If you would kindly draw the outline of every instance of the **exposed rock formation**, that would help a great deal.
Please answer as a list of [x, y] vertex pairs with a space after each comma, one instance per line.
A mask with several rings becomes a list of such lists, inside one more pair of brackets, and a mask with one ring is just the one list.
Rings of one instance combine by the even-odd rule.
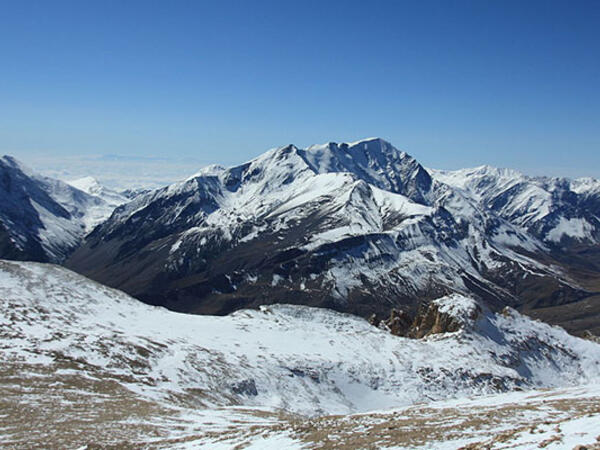
[[[392, 310], [389, 318], [378, 323], [379, 327], [386, 330], [395, 335], [416, 338], [420, 338], [435, 334], [456, 332], [474, 323], [479, 317], [483, 309], [473, 300], [457, 294], [453, 294], [433, 301], [427, 305], [424, 305], [413, 319], [403, 310]], [[371, 323], [375, 323], [372, 318]]]

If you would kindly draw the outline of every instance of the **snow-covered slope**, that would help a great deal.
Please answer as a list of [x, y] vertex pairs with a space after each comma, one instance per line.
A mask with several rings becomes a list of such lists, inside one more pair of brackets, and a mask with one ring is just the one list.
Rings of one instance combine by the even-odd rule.
[[86, 233], [110, 214], [115, 207], [101, 197], [87, 193], [61, 181], [39, 175], [9, 156], [5, 156], [0, 159], [0, 229], [2, 250], [0, 256], [18, 259], [30, 259], [44, 261], [62, 261], [81, 241]]
[[67, 182], [74, 187], [91, 195], [103, 199], [108, 205], [113, 207], [113, 209], [120, 205], [129, 201], [129, 198], [118, 192], [101, 185], [94, 177], [85, 177]]
[[92, 177], [85, 177], [67, 182], [72, 186], [96, 198], [102, 200], [86, 210], [85, 219], [86, 231], [90, 231], [96, 226], [104, 221], [111, 215], [115, 208], [130, 201], [130, 199], [118, 192], [101, 185], [97, 180]]
[[596, 244], [600, 242], [600, 181], [589, 178], [576, 179], [537, 177], [528, 177], [515, 170], [494, 168], [489, 166], [482, 166], [477, 168], [452, 171], [430, 170], [434, 178], [459, 189], [478, 201], [482, 206], [491, 209], [512, 223], [526, 229], [535, 236], [550, 244], [555, 244], [568, 239], [580, 242]]
[[556, 294], [570, 302], [580, 295], [578, 288], [548, 263], [542, 264], [531, 256], [546, 252], [545, 245], [519, 225], [482, 206], [469, 192], [432, 179], [426, 170], [413, 158], [382, 139], [369, 139], [349, 144], [327, 144], [301, 149], [291, 145], [274, 149], [245, 164], [230, 168], [212, 166], [177, 184], [142, 195], [116, 211], [112, 217], [92, 233], [68, 263], [68, 267], [130, 293], [148, 303], [165, 305], [176, 310], [206, 313], [226, 313], [242, 307], [284, 301], [333, 308], [365, 316], [375, 313], [385, 316], [393, 306], [415, 311], [423, 298], [433, 298], [452, 291], [482, 296], [495, 306], [522, 305], [530, 300], [520, 292], [540, 283], [553, 287], [535, 301], [546, 303]]
[[[311, 415], [363, 411], [465, 395], [499, 392], [519, 388], [565, 386], [598, 380], [600, 376], [600, 345], [570, 336], [564, 330], [533, 321], [509, 309], [496, 315], [470, 299], [455, 295], [435, 301], [438, 313], [454, 319], [461, 325], [455, 332], [430, 335], [420, 340], [396, 337], [354, 316], [302, 306], [280, 305], [242, 311], [223, 317], [185, 315], [146, 305], [118, 291], [110, 289], [60, 267], [40, 264], [0, 261], [0, 358], [4, 372], [11, 367], [54, 367], [47, 372], [53, 376], [59, 371], [115, 381], [144, 397], [182, 405], [208, 406], [239, 405], [270, 407]], [[27, 370], [21, 368], [21, 376], [26, 377]]]
[[[459, 324], [455, 332], [435, 333], [418, 340], [393, 336], [357, 317], [303, 306], [277, 305], [220, 317], [185, 315], [146, 305], [118, 291], [108, 288], [60, 267], [46, 264], [0, 261], [0, 445], [11, 448], [34, 447], [78, 448], [86, 445], [145, 448], [230, 448], [252, 444], [260, 448], [314, 448], [316, 442], [347, 448], [406, 446], [412, 448], [441, 448], [439, 444], [453, 440], [455, 448], [472, 442], [491, 441], [511, 430], [517, 448], [530, 448], [556, 434], [574, 444], [597, 418], [598, 389], [572, 388], [560, 391], [526, 393], [521, 389], [576, 386], [600, 381], [600, 345], [570, 336], [561, 329], [533, 321], [509, 309], [495, 315], [471, 299], [456, 295], [439, 299], [431, 304], [440, 320]], [[351, 416], [314, 417], [322, 414], [374, 411], [378, 412]], [[461, 397], [506, 392], [501, 396], [465, 399]], [[539, 439], [527, 430], [539, 426]]]

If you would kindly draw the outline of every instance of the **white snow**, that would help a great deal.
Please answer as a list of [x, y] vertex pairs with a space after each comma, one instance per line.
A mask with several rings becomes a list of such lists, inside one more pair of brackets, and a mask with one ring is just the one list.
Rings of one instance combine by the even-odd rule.
[[561, 217], [557, 225], [547, 233], [547, 240], [557, 242], [559, 242], [563, 236], [566, 236], [581, 239], [592, 239], [593, 226], [584, 219], [580, 218], [574, 218], [568, 219]]
[[[3, 361], [49, 362], [58, 354], [85, 360], [87, 364], [115, 375], [134, 377], [125, 386], [146, 397], [166, 399], [172, 393], [183, 394], [198, 387], [209, 396], [198, 399], [201, 403], [223, 405], [234, 403], [284, 409], [305, 414], [345, 413], [405, 405], [427, 400], [495, 392], [498, 385], [513, 387], [564, 386], [597, 379], [600, 375], [600, 346], [571, 336], [562, 330], [526, 318], [512, 311], [503, 315], [483, 314], [473, 327], [461, 332], [418, 340], [395, 337], [370, 325], [363, 319], [326, 310], [284, 305], [264, 307], [259, 311], [240, 311], [226, 317], [196, 316], [173, 313], [161, 308], [146, 306], [120, 292], [104, 287], [59, 267], [29, 263], [0, 262], [0, 323], [10, 323], [0, 351]], [[443, 308], [460, 315], [471, 310], [474, 301], [454, 295], [438, 302]], [[252, 379], [258, 394], [236, 393], [233, 386]]]
[[[600, 181], [592, 178], [582, 178], [573, 180], [562, 178], [530, 177], [512, 169], [499, 169], [488, 166], [482, 166], [477, 168], [448, 171], [428, 169], [435, 179], [462, 191], [475, 200], [483, 207], [496, 207], [500, 216], [525, 230], [530, 229], [535, 231], [548, 220], [554, 220], [552, 215], [564, 208], [568, 210], [575, 206], [561, 193], [569, 191], [582, 197], [600, 196]], [[583, 217], [568, 217], [561, 213], [558, 218], [558, 223], [543, 235], [542, 239], [547, 242], [559, 242], [564, 235], [592, 242], [596, 241], [594, 234], [595, 226]], [[576, 206], [581, 214], [594, 213], [583, 208]]]
[[[497, 219], [464, 192], [440, 183], [434, 184], [431, 192], [422, 195], [400, 189], [400, 184], [414, 178], [419, 169], [416, 161], [377, 138], [349, 144], [327, 144], [301, 149], [291, 146], [273, 149], [242, 166], [225, 169], [219, 166], [208, 167], [182, 182], [137, 198], [113, 216], [109, 227], [115, 227], [154, 202], [182, 198], [158, 219], [167, 226], [177, 220], [180, 213], [194, 205], [199, 212], [187, 220], [189, 230], [178, 236], [165, 267], [177, 269], [187, 249], [192, 253], [211, 239], [229, 242], [233, 245], [249, 242], [266, 234], [279, 235], [272, 240], [290, 239], [296, 226], [310, 219], [310, 232], [298, 235], [290, 245], [309, 251], [318, 251], [320, 247], [348, 238], [377, 234], [382, 245], [365, 247], [364, 253], [333, 262], [324, 275], [332, 293], [342, 301], [351, 290], [359, 288], [364, 277], [376, 285], [388, 281], [398, 288], [413, 293], [435, 282], [466, 294], [463, 278], [465, 272], [485, 284], [489, 283], [479, 274], [482, 267], [498, 270], [502, 268], [501, 256], [515, 261], [532, 272], [555, 272], [514, 250], [522, 248], [532, 252], [544, 249], [544, 245], [521, 228], [501, 219], [495, 233], [485, 233], [489, 222]], [[442, 215], [441, 209], [450, 212], [456, 221], [471, 224], [469, 236], [455, 244], [441, 242], [450, 236], [431, 221]], [[208, 203], [216, 207], [207, 209], [201, 206]]]
[[[454, 333], [439, 334], [420, 340], [395, 337], [357, 317], [314, 308], [287, 305], [267, 306], [222, 317], [184, 315], [143, 304], [120, 292], [98, 284], [58, 266], [0, 261], [0, 358], [2, 369], [19, 368], [19, 381], [35, 376], [36, 386], [44, 386], [43, 377], [78, 375], [91, 381], [108, 380], [119, 383], [139, 399], [170, 408], [171, 417], [146, 419], [147, 444], [175, 448], [313, 448], [301, 426], [329, 426], [330, 437], [341, 444], [376, 425], [405, 418], [427, 418], [446, 430], [444, 441], [429, 438], [429, 445], [409, 448], [455, 448], [512, 430], [511, 448], [532, 448], [548, 438], [555, 439], [549, 448], [570, 448], [576, 444], [592, 443], [598, 434], [598, 414], [569, 416], [571, 410], [552, 406], [555, 401], [577, 402], [600, 396], [600, 362], [600, 345], [568, 335], [565, 331], [529, 319], [509, 309], [496, 316], [468, 298], [456, 294], [436, 300], [440, 312], [453, 315], [469, 325]], [[513, 408], [516, 414], [471, 430], [468, 417], [492, 417], [496, 410]], [[37, 396], [51, 394], [24, 388], [19, 402], [35, 410]], [[520, 432], [524, 420], [536, 421], [536, 433]], [[562, 386], [567, 389], [548, 391], [500, 391]], [[169, 440], [151, 431], [151, 426], [167, 428]], [[373, 435], [371, 444], [391, 448], [382, 437]], [[83, 385], [80, 393], [93, 401], [98, 395]], [[26, 442], [0, 435], [0, 443]], [[314, 416], [355, 413], [360, 415], [318, 418]], [[58, 362], [68, 363], [70, 368], [53, 369]], [[52, 392], [59, 396], [61, 386], [55, 383]], [[292, 417], [288, 413], [299, 413], [312, 418]], [[69, 426], [69, 415], [60, 415], [65, 418], [64, 426]], [[4, 388], [19, 390], [19, 383]], [[93, 410], [83, 417], [98, 417]], [[124, 422], [121, 427], [136, 425]]]
[[456, 294], [450, 295], [434, 300], [433, 303], [437, 305], [440, 313], [447, 314], [457, 319], [464, 324], [468, 323], [472, 317], [474, 317], [480, 308], [477, 304], [476, 301], [471, 298]]
[[[42, 226], [37, 229], [25, 230], [33, 234], [38, 233], [37, 239], [51, 260], [59, 261], [80, 242], [83, 237], [97, 225], [107, 219], [117, 206], [129, 200], [115, 192], [104, 188], [90, 177], [74, 181], [70, 184], [54, 179], [43, 176], [37, 173], [10, 157], [2, 157], [1, 161], [10, 175], [14, 182], [22, 183], [26, 199], [36, 211], [38, 217], [27, 218], [31, 223], [35, 223], [39, 217]], [[19, 234], [17, 227], [4, 217], [0, 210], [0, 219], [6, 224], [12, 239], [22, 247], [27, 237]]]

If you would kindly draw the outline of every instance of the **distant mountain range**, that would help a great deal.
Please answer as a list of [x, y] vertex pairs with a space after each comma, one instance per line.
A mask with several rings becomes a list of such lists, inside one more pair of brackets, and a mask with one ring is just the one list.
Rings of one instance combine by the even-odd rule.
[[329, 308], [381, 321], [401, 310], [410, 320], [433, 299], [453, 292], [477, 297], [496, 311], [508, 305], [578, 333], [588, 328], [600, 332], [600, 239], [600, 184], [599, 180], [528, 177], [515, 171], [486, 166], [450, 172], [426, 169], [410, 156], [378, 138], [346, 144], [332, 143], [301, 149], [291, 145], [274, 149], [245, 164], [229, 168], [210, 166], [184, 181], [159, 189], [140, 193], [113, 193], [87, 179], [67, 184], [34, 174], [9, 157], [0, 160], [0, 220], [3, 226], [0, 236], [0, 258], [59, 262], [98, 281], [123, 290], [147, 303], [167, 306], [173, 310], [206, 314], [225, 314], [238, 309], [273, 303], [292, 303]]

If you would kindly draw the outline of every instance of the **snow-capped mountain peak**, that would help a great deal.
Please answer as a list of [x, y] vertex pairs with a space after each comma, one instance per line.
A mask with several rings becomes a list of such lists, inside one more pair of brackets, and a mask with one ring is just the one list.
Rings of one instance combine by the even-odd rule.
[[446, 170], [428, 169], [434, 178], [447, 184], [454, 187], [460, 188], [479, 199], [483, 197], [489, 189], [498, 189], [499, 186], [506, 189], [524, 180], [525, 176], [520, 172], [512, 169], [502, 168], [498, 168], [488, 165], [482, 165], [475, 167], [450, 171]]
[[216, 164], [212, 164], [201, 168], [198, 172], [186, 178], [185, 182], [186, 181], [199, 177], [206, 176], [217, 176], [223, 173], [227, 169], [220, 165]]
[[104, 186], [98, 182], [95, 178], [89, 176], [67, 182], [72, 186], [86, 193], [102, 200], [106, 205], [105, 212], [99, 212], [97, 215], [98, 219], [92, 224], [92, 228], [104, 219], [108, 217], [114, 208], [129, 201], [129, 199], [120, 193]]
[[3, 155], [0, 160], [4, 165], [20, 171], [21, 172], [26, 175], [30, 175], [35, 174], [29, 167], [22, 163], [12, 156], [8, 155]]
[[[414, 158], [379, 137], [346, 143], [330, 142], [305, 148], [289, 145], [275, 148], [245, 163], [233, 167], [207, 166], [183, 181], [152, 191], [123, 195], [107, 190], [91, 177], [72, 182], [77, 188], [23, 172], [12, 159], [1, 160], [7, 169], [33, 181], [41, 193], [54, 201], [35, 201], [69, 224], [69, 251], [53, 251], [53, 260], [60, 260], [92, 230], [81, 247], [69, 258], [68, 266], [148, 301], [184, 311], [226, 313], [244, 306], [253, 307], [265, 297], [273, 304], [292, 297], [294, 302], [334, 308], [364, 316], [389, 314], [391, 309], [401, 307], [414, 314], [422, 301], [451, 292], [480, 296], [496, 307], [563, 302], [573, 302], [589, 294], [564, 270], [555, 250], [571, 244], [585, 246], [600, 242], [600, 191], [597, 180], [529, 177], [513, 170], [484, 166], [456, 171], [427, 170]], [[34, 241], [44, 235], [45, 249], [61, 241], [63, 233], [55, 220], [45, 220], [36, 230]], [[9, 220], [17, 220], [18, 214], [2, 223], [16, 241], [23, 238]], [[552, 288], [537, 291], [536, 286], [550, 284]], [[30, 218], [40, 216], [33, 204]]]
[[391, 192], [403, 194], [420, 203], [424, 203], [431, 188], [432, 181], [426, 170], [413, 158], [404, 152], [398, 150], [388, 142], [379, 138], [372, 138], [351, 143], [343, 143], [339, 144], [331, 142], [327, 144], [311, 146], [305, 150], [299, 150], [301, 154], [316, 173], [346, 172], [351, 173], [368, 183], [377, 187]]
[[[141, 196], [116, 211], [108, 221], [95, 230], [68, 263], [70, 267], [125, 290], [141, 299], [183, 311], [226, 313], [243, 306], [255, 306], [268, 295], [270, 303], [292, 298], [295, 302], [330, 307], [363, 315], [386, 314], [394, 307], [403, 306], [414, 312], [422, 300], [450, 292], [477, 293], [496, 305], [520, 304], [512, 286], [531, 276], [531, 280], [560, 279], [558, 290], [573, 290], [552, 266], [536, 261], [535, 254], [547, 251], [544, 244], [520, 225], [490, 210], [465, 186], [457, 187], [433, 177], [412, 157], [379, 137], [351, 143], [327, 143], [302, 149], [292, 145], [275, 148], [246, 163], [231, 168], [211, 167], [185, 180]], [[481, 168], [476, 171], [509, 178], [509, 172]]]

